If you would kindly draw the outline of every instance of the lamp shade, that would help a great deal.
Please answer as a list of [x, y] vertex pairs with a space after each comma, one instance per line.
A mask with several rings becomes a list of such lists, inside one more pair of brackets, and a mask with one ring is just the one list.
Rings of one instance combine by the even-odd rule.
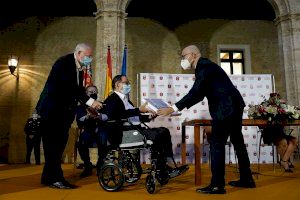
[[11, 56], [8, 60], [8, 66], [10, 66], [17, 67], [18, 63], [18, 58], [15, 56]]

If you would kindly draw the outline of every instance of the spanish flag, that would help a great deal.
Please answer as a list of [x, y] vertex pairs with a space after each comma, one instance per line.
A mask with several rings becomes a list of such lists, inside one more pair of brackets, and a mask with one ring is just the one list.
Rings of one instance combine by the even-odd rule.
[[107, 98], [111, 92], [112, 90], [112, 63], [110, 50], [110, 46], [108, 46], [107, 57], [107, 65], [106, 76], [106, 80], [105, 91], [104, 98]]
[[92, 72], [90, 64], [89, 66], [87, 66], [83, 68], [84, 76], [83, 81], [83, 85], [85, 88], [91, 85], [93, 85], [92, 80]]

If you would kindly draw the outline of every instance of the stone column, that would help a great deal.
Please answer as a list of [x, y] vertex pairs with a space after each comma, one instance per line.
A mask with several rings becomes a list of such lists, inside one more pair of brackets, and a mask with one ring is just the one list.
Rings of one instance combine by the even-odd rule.
[[286, 96], [289, 104], [294, 105], [300, 105], [300, 13], [294, 14], [288, 14], [282, 15], [276, 18], [275, 22], [278, 28], [278, 33], [280, 49], [280, 57], [283, 75], [284, 74], [286, 75], [282, 78], [285, 78]]
[[103, 97], [105, 88], [106, 69], [107, 65], [106, 61], [107, 57], [107, 47], [110, 46], [112, 59], [113, 71], [112, 69], [113, 76], [119, 74], [121, 66], [122, 60], [122, 55], [123, 49], [125, 42], [125, 20], [127, 13], [125, 13], [126, 6], [131, 0], [94, 0], [97, 6], [97, 12], [95, 13], [95, 17], [97, 26], [95, 55], [95, 64], [94, 73], [95, 83], [100, 90], [99, 93], [101, 97]]

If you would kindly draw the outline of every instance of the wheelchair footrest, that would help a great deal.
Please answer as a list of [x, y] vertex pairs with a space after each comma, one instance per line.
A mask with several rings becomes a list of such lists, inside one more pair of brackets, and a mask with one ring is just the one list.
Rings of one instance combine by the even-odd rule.
[[176, 177], [186, 172], [186, 170], [187, 172], [189, 168], [188, 165], [185, 165], [175, 168], [170, 172], [169, 173], [169, 177], [172, 178]]

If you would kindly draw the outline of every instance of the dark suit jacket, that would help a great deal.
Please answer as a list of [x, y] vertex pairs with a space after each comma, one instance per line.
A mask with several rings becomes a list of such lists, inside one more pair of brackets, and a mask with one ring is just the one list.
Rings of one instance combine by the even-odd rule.
[[[140, 116], [140, 113], [139, 108], [130, 109], [126, 110], [123, 102], [119, 96], [114, 92], [109, 96], [107, 98], [104, 102], [105, 106], [103, 111], [106, 115], [107, 113], [108, 120], [114, 120], [119, 121], [122, 119], [126, 119], [130, 117], [136, 116]], [[122, 139], [122, 134], [123, 130], [122, 125], [124, 123], [118, 122], [114, 123], [108, 123], [108, 139], [111, 144], [113, 144], [117, 145], [121, 143]], [[128, 101], [132, 104], [133, 106], [132, 102]]]
[[51, 70], [40, 97], [36, 107], [37, 112], [41, 117], [44, 121], [48, 121], [59, 123], [62, 125], [70, 126], [73, 121], [75, 116], [76, 108], [78, 101], [85, 103], [89, 98], [85, 93], [85, 89], [83, 87], [79, 87], [77, 83], [77, 76], [75, 60], [73, 52], [60, 58], [55, 62]]
[[197, 64], [195, 72], [195, 82], [188, 94], [175, 104], [180, 111], [185, 108], [189, 108], [194, 105], [201, 101], [206, 97], [208, 98], [209, 109], [211, 116], [213, 120], [222, 120], [226, 118], [229, 118], [235, 114], [238, 114], [246, 106], [243, 99], [239, 92], [234, 86], [228, 76], [221, 67], [216, 64], [205, 58], [200, 58]]

